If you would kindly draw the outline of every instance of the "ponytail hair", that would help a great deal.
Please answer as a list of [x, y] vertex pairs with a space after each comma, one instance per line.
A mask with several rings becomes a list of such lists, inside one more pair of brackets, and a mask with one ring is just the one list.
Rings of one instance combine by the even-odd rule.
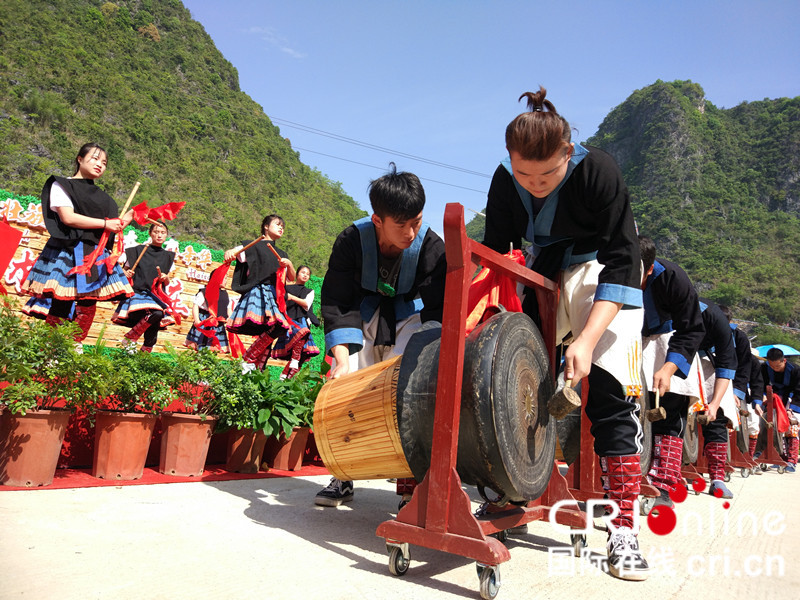
[[543, 161], [552, 158], [558, 150], [568, 151], [571, 138], [571, 129], [569, 124], [563, 117], [559, 115], [551, 101], [545, 99], [546, 89], [540, 86], [538, 93], [528, 92], [521, 95], [519, 100], [526, 98], [529, 111], [518, 115], [506, 128], [506, 147], [509, 152], [515, 151], [525, 160]]

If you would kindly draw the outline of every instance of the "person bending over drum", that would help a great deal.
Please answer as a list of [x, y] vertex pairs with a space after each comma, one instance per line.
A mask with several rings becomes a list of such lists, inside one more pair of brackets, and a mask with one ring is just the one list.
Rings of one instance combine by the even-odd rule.
[[[510, 244], [519, 249], [523, 238], [531, 244], [531, 269], [561, 283], [556, 339], [570, 341], [564, 353], [564, 378], [576, 383], [588, 375], [589, 395], [586, 408], [608, 498], [620, 508], [607, 542], [609, 573], [622, 579], [644, 580], [650, 569], [639, 551], [637, 533], [633, 528], [634, 503], [640, 491], [641, 471], [640, 458], [642, 431], [638, 416], [638, 398], [640, 394], [642, 303], [640, 254], [628, 193], [617, 164], [603, 151], [571, 142], [571, 127], [546, 97], [546, 90], [540, 87], [537, 93], [528, 92], [519, 97], [527, 100], [529, 111], [518, 115], [506, 128], [505, 140], [509, 156], [501, 162], [493, 177], [488, 195], [484, 244], [501, 253], [507, 252]], [[522, 304], [526, 313], [539, 322], [534, 293], [526, 294]]]

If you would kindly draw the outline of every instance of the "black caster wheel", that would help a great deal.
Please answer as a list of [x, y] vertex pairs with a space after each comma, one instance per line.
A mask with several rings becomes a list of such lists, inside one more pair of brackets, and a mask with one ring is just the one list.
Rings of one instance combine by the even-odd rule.
[[741, 468], [740, 473], [742, 478], [748, 478], [750, 475], [750, 469], [746, 468]]
[[731, 473], [726, 471], [724, 475], [724, 482], [730, 482], [731, 478]]
[[408, 571], [410, 564], [410, 556], [407, 551], [404, 552], [404, 548], [397, 546], [392, 546], [390, 551], [389, 562], [389, 569], [390, 573], [396, 576], [403, 576]]
[[778, 466], [777, 471], [780, 474], [784, 474], [786, 471], [785, 467], [783, 466]]
[[587, 540], [585, 534], [570, 534], [570, 542], [573, 549], [573, 555], [578, 558], [582, 556], [583, 551], [587, 546]]
[[478, 562], [477, 567], [479, 576], [480, 594], [481, 598], [485, 600], [494, 600], [497, 596], [501, 584], [500, 579], [500, 574], [498, 566], [483, 565]]

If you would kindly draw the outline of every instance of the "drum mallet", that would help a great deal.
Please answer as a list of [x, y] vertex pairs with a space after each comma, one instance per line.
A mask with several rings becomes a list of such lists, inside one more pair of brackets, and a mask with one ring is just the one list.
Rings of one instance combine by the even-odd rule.
[[567, 379], [562, 388], [552, 395], [549, 401], [548, 406], [549, 414], [557, 420], [561, 420], [577, 408], [581, 407], [581, 399], [579, 395], [572, 386], [572, 379]]
[[666, 418], [666, 410], [660, 406], [660, 393], [657, 388], [655, 391], [655, 407], [646, 411], [646, 418], [651, 422], [663, 420]]

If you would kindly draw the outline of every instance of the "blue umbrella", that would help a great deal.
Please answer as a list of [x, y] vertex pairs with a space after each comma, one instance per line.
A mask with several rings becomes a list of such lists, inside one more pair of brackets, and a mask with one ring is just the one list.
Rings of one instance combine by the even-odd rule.
[[781, 350], [785, 356], [796, 356], [800, 355], [800, 351], [790, 346], [779, 344], [775, 345], [766, 345], [755, 348], [757, 352], [759, 357], [765, 358], [768, 351], [772, 348], [777, 348]]

